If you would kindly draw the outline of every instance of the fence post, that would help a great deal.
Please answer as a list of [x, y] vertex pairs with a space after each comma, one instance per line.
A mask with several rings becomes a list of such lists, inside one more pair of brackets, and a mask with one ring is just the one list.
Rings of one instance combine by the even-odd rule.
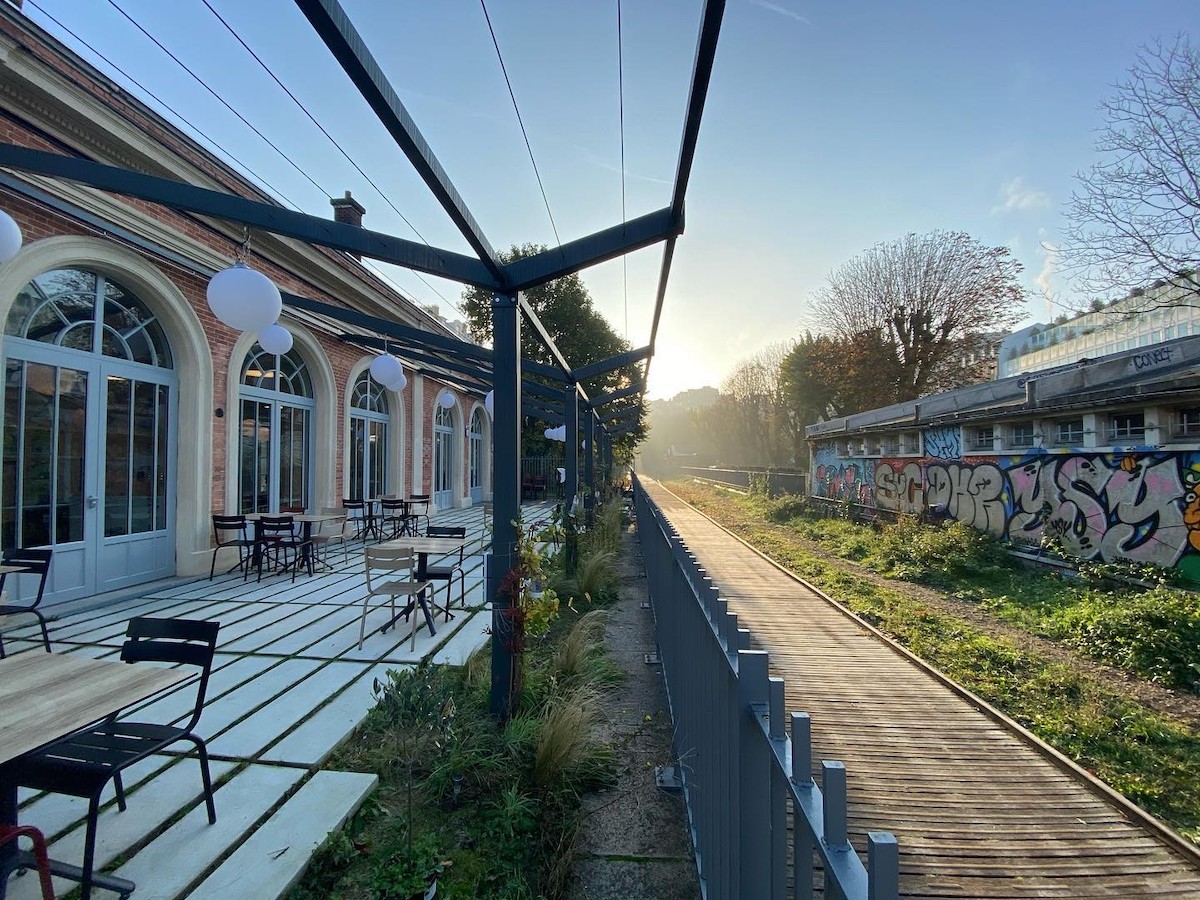
[[898, 843], [893, 835], [887, 832], [868, 832], [868, 860], [867, 864], [868, 882], [868, 900], [897, 900], [899, 893]]
[[763, 651], [739, 650], [737, 657], [738, 694], [737, 698], [739, 751], [737, 757], [741, 846], [737, 860], [740, 897], [744, 900], [756, 900], [769, 897], [770, 889], [770, 852], [771, 844], [770, 775], [773, 763], [770, 750], [757, 719], [759, 712], [769, 704], [768, 655]]
[[[847, 813], [846, 772], [844, 764], [839, 761], [822, 761], [822, 772], [824, 842], [830, 852], [842, 852], [852, 849], [847, 839]], [[825, 880], [825, 896], [834, 900], [846, 900], [845, 895], [835, 880], [827, 874]]]
[[770, 774], [770, 826], [771, 832], [770, 897], [774, 900], [784, 900], [786, 893], [788, 855], [787, 826], [787, 777], [780, 764], [784, 757], [783, 751], [786, 739], [785, 720], [785, 684], [783, 678], [771, 677], [769, 681], [769, 736], [771, 743], [769, 768]]
[[[796, 900], [812, 900], [814, 868], [813, 861], [815, 849], [813, 839], [808, 827], [806, 818], [801, 811], [793, 809], [793, 829], [794, 859], [793, 870], [794, 892]], [[792, 713], [791, 718], [791, 780], [798, 789], [811, 792], [815, 785], [812, 778], [811, 735], [811, 721], [808, 713]]]

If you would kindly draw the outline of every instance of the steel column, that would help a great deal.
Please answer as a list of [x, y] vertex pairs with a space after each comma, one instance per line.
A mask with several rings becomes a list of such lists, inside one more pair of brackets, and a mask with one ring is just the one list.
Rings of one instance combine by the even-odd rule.
[[564, 449], [565, 482], [564, 487], [564, 512], [569, 513], [579, 490], [578, 454], [579, 436], [579, 400], [577, 388], [573, 383], [564, 393], [564, 411], [566, 438]]
[[520, 319], [515, 295], [495, 294], [492, 301], [494, 368], [493, 467], [493, 514], [492, 551], [487, 560], [486, 578], [487, 598], [493, 605], [492, 630], [491, 714], [501, 720], [510, 718], [519, 694], [519, 672], [512, 645], [511, 598], [500, 590], [502, 582], [517, 563], [518, 532], [514, 524], [520, 513], [520, 444], [521, 440], [520, 359]]
[[584, 474], [585, 492], [584, 497], [585, 523], [589, 528], [592, 524], [594, 517], [594, 503], [596, 486], [595, 482], [594, 459], [595, 438], [596, 432], [595, 426], [596, 418], [594, 411], [589, 407], [584, 420]]

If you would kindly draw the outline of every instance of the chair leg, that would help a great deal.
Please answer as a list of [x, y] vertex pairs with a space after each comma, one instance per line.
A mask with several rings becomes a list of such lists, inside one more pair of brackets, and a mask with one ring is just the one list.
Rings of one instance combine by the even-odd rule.
[[364, 597], [363, 606], [363, 611], [360, 626], [360, 635], [358, 645], [358, 649], [361, 650], [365, 637], [365, 625], [367, 616], [369, 599], [370, 595], [368, 595]]
[[119, 811], [123, 812], [127, 809], [126, 800], [121, 775], [118, 770], [114, 775], [113, 779], [115, 792], [118, 804]]
[[210, 566], [210, 574], [209, 581], [213, 580], [215, 573], [215, 563], [220, 547], [220, 545], [213, 550], [212, 558]]
[[36, 828], [19, 826], [14, 828], [15, 833], [29, 837], [32, 842], [33, 851], [43, 900], [55, 900], [46, 841], [44, 835]]
[[201, 769], [202, 780], [208, 816], [209, 825], [216, 824], [216, 813], [210, 772], [209, 759], [205, 740], [191, 733], [184, 736], [196, 746]]
[[96, 835], [100, 796], [98, 792], [90, 798], [86, 830], [82, 877], [81, 882], [81, 900], [91, 900]]
[[42, 635], [45, 648], [48, 653], [52, 652], [50, 642], [46, 617], [39, 611], [35, 609], [31, 610], [38, 619]]

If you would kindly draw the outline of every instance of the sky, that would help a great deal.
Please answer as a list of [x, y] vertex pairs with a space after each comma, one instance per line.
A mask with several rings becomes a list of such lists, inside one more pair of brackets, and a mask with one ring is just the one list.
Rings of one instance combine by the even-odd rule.
[[[809, 301], [838, 266], [876, 243], [936, 229], [965, 231], [988, 246], [1007, 246], [1021, 263], [1031, 296], [1025, 322], [1045, 321], [1086, 301], [1055, 268], [1055, 253], [1076, 174], [1092, 164], [1101, 103], [1134, 63], [1140, 45], [1185, 33], [1196, 16], [1195, 0], [1042, 2], [728, 0], [687, 199], [685, 232], [677, 245], [647, 391], [651, 400], [722, 381], [738, 362], [811, 326]], [[487, 7], [545, 192], [544, 202], [480, 2], [470, 0], [343, 0], [343, 6], [494, 248], [569, 241], [670, 204], [702, 7], [699, 0], [490, 0]], [[328, 198], [349, 190], [367, 209], [364, 226], [462, 253], [471, 250], [293, 3], [283, 0], [207, 0], [380, 189], [382, 197], [200, 0], [25, 0], [25, 13], [139, 97], [265, 185], [284, 204], [318, 216], [331, 216]], [[635, 348], [648, 343], [662, 256], [661, 244], [582, 272], [597, 308]], [[387, 275], [407, 295], [453, 319], [463, 288], [447, 281], [386, 266]], [[276, 151], [131, 23], [134, 19], [282, 152]]]

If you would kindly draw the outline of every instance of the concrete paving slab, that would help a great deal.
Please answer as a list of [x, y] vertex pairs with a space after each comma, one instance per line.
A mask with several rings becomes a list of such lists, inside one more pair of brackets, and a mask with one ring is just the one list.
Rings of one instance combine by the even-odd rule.
[[[361, 617], [361, 610], [356, 608], [332, 607], [332, 611], [328, 615], [293, 632], [261, 646], [256, 653], [290, 655], [304, 653], [312, 646], [321, 644], [333, 634], [352, 624], [356, 629]], [[344, 642], [340, 645], [330, 645], [331, 652], [322, 653], [318, 651], [315, 655], [329, 657], [337, 654], [344, 646]]]
[[366, 665], [346, 662], [334, 662], [321, 667], [308, 677], [292, 686], [265, 706], [209, 742], [210, 755], [245, 758], [253, 758], [263, 749], [302, 720], [330, 696], [339, 692], [345, 685], [365, 671]]
[[203, 804], [194, 808], [117, 870], [115, 874], [139, 884], [134, 896], [139, 900], [173, 900], [229, 850], [240, 845], [257, 822], [280, 801], [304, 776], [304, 771], [286, 767], [250, 765], [216, 791], [218, 822], [210, 827]]
[[260, 761], [277, 762], [311, 766], [322, 764], [365, 718], [374, 703], [373, 685], [375, 680], [385, 681], [389, 669], [399, 668], [390, 664], [378, 664], [369, 669], [332, 700], [281, 740], [261, 754]]
[[295, 607], [284, 616], [275, 618], [272, 623], [241, 623], [234, 629], [240, 636], [221, 641], [221, 650], [228, 652], [253, 652], [265, 645], [279, 638], [295, 632], [331, 614], [336, 608], [318, 605]]
[[[485, 616], [481, 613], [476, 613], [469, 616], [459, 627], [449, 641], [435, 652], [432, 658], [433, 662], [457, 666], [463, 665], [473, 652], [486, 643], [491, 637], [483, 631], [490, 623], [490, 615]], [[464, 613], [460, 610], [457, 614], [461, 620]]]
[[327, 771], [317, 773], [262, 826], [188, 896], [189, 900], [270, 900], [286, 893], [301, 877], [315, 851], [355, 812], [377, 784], [377, 775]]
[[215, 736], [253, 712], [256, 708], [273, 699], [303, 679], [320, 665], [318, 661], [302, 660], [287, 660], [264, 672], [213, 702], [206, 704], [199, 727], [206, 735]]

